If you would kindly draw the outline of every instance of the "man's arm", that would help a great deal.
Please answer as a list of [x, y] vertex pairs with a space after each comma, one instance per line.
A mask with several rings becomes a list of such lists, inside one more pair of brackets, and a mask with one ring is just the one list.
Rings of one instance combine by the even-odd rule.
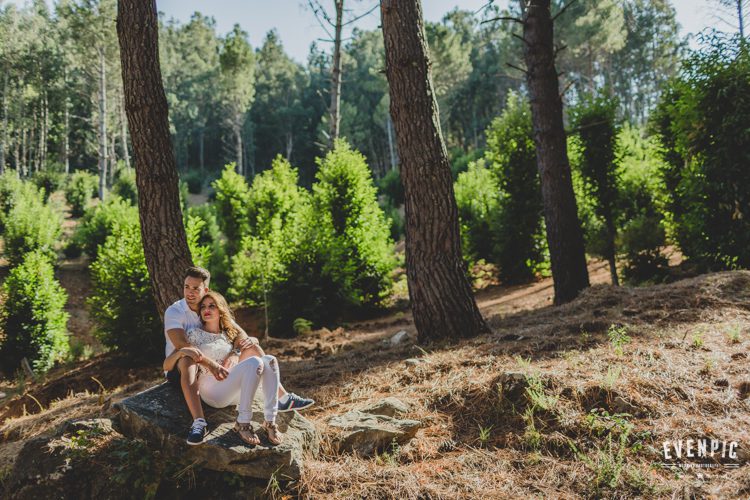
[[166, 333], [176, 350], [192, 346], [189, 342], [186, 335], [185, 330], [181, 328], [174, 328], [166, 330]]

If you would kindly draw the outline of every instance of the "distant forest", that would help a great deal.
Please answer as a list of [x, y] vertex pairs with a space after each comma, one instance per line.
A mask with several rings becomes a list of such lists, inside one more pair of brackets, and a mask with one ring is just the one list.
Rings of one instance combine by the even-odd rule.
[[[218, 173], [227, 162], [237, 162], [248, 179], [268, 168], [279, 153], [299, 169], [301, 183], [310, 186], [317, 170], [315, 159], [329, 147], [329, 109], [333, 44], [312, 44], [306, 65], [296, 63], [286, 53], [277, 32], [268, 32], [261, 47], [251, 47], [241, 25], [226, 34], [217, 33], [215, 20], [198, 12], [185, 24], [162, 17], [160, 33], [161, 67], [170, 110], [170, 122], [179, 170], [200, 169]], [[0, 9], [0, 55], [3, 128], [0, 164], [30, 174], [50, 167], [62, 172], [83, 169], [102, 173], [110, 186], [119, 167], [130, 165], [115, 20], [116, 0], [60, 0], [51, 11], [44, 0], [36, 0], [23, 9], [10, 4]], [[673, 5], [667, 0], [583, 0], [573, 3], [555, 22], [558, 70], [565, 103], [573, 106], [587, 93], [602, 89], [619, 100], [618, 116], [634, 124], [643, 124], [655, 105], [665, 82], [676, 73], [686, 43], [680, 39]], [[516, 14], [491, 6], [477, 13], [455, 10], [446, 14], [441, 22], [425, 24], [443, 133], [456, 175], [484, 152], [488, 125], [503, 111], [510, 91], [524, 92], [522, 41], [513, 34], [514, 24], [499, 18]], [[398, 164], [398, 153], [390, 116], [382, 32], [356, 29], [342, 44], [341, 136], [365, 156], [376, 180]], [[553, 12], [559, 11], [565, 2], [553, 1]]]

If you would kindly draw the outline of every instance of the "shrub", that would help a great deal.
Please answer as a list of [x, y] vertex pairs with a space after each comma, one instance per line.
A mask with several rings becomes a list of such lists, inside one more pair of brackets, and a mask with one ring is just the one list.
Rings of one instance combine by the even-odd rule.
[[31, 182], [27, 182], [19, 179], [14, 171], [6, 170], [0, 177], [0, 231], [4, 230], [5, 219], [18, 200], [26, 196], [37, 197], [43, 200], [43, 195], [39, 188]]
[[204, 204], [199, 206], [189, 207], [186, 213], [187, 217], [193, 217], [199, 219], [204, 223], [197, 233], [197, 237], [196, 244], [210, 249], [206, 267], [211, 273], [211, 280], [212, 288], [224, 291], [228, 286], [228, 261], [225, 248], [225, 243], [222, 238], [215, 211], [215, 206], [212, 204]]
[[73, 217], [78, 217], [82, 216], [90, 200], [98, 194], [98, 177], [87, 172], [77, 171], [71, 177], [68, 182], [65, 193], [66, 201], [71, 207], [71, 213]]
[[125, 222], [116, 224], [104, 244], [100, 247], [96, 261], [91, 264], [92, 294], [88, 301], [92, 315], [99, 325], [97, 335], [103, 344], [122, 352], [133, 358], [156, 360], [163, 356], [164, 345], [162, 323], [154, 302], [143, 250], [139, 225]]
[[249, 233], [248, 208], [249, 188], [244, 178], [235, 172], [235, 164], [230, 164], [225, 167], [221, 177], [212, 183], [216, 193], [216, 213], [219, 225], [227, 240], [227, 254], [231, 256], [237, 252], [243, 237]]
[[379, 193], [385, 197], [392, 206], [398, 207], [404, 203], [404, 189], [401, 180], [399, 169], [392, 169], [387, 172], [377, 183]]
[[708, 267], [726, 267], [734, 263], [744, 268], [750, 265], [750, 198], [744, 181], [748, 176], [750, 161], [750, 53], [745, 42], [738, 36], [730, 38], [715, 33], [703, 37], [703, 48], [692, 53], [683, 63], [679, 77], [672, 82], [653, 116], [653, 124], [663, 144], [665, 164], [661, 173], [667, 195], [667, 207], [670, 212], [670, 227], [684, 254]]
[[389, 237], [389, 229], [384, 215], [377, 202], [375, 189], [365, 158], [353, 149], [343, 140], [336, 140], [333, 150], [322, 159], [317, 160], [319, 170], [316, 175], [317, 182], [313, 187], [313, 204], [318, 224], [331, 233], [329, 253], [333, 260], [330, 264], [338, 277], [343, 292], [354, 304], [366, 306], [378, 306], [390, 291], [392, 284], [390, 274], [395, 266], [393, 243]]
[[454, 187], [458, 211], [461, 234], [463, 257], [468, 262], [474, 262], [480, 259], [490, 260], [493, 256], [493, 231], [492, 224], [497, 221], [499, 214], [499, 181], [493, 172], [487, 168], [484, 159], [469, 164], [467, 171], [460, 173]]
[[26, 253], [21, 264], [11, 270], [1, 289], [4, 306], [0, 311], [0, 330], [5, 335], [0, 351], [2, 359], [2, 365], [6, 370], [16, 368], [24, 357], [30, 361], [35, 370], [45, 372], [67, 354], [69, 346], [66, 327], [68, 315], [64, 310], [67, 294], [55, 279], [52, 265], [42, 252], [37, 251]]
[[111, 191], [114, 195], [119, 197], [135, 206], [138, 206], [138, 194], [136, 182], [136, 174], [134, 169], [119, 169], [115, 182], [113, 184]]
[[544, 261], [546, 242], [543, 232], [541, 188], [536, 162], [536, 156], [529, 105], [517, 93], [510, 93], [505, 110], [491, 124], [487, 131], [487, 146], [486, 157], [490, 168], [495, 174], [499, 182], [500, 192], [498, 217], [495, 226], [495, 260], [499, 266], [500, 279], [508, 283], [517, 283], [531, 280]]
[[42, 201], [40, 192], [36, 188], [32, 190], [23, 190], [14, 201], [14, 206], [4, 219], [5, 231], [4, 235], [5, 253], [12, 267], [21, 263], [26, 253], [38, 250], [50, 259], [54, 259], [56, 255], [54, 247], [62, 232], [62, 218], [61, 213], [48, 204]]
[[309, 204], [310, 195], [304, 189], [298, 186], [298, 172], [285, 160], [279, 155], [272, 163], [272, 168], [256, 176], [247, 197], [248, 233], [242, 240], [239, 251], [231, 260], [229, 297], [243, 300], [249, 304], [260, 304], [264, 299], [264, 294], [279, 278], [284, 268], [283, 257], [290, 242], [297, 238], [291, 232], [304, 230], [296, 226], [298, 213]]
[[616, 251], [615, 244], [617, 229], [617, 217], [619, 173], [618, 137], [619, 131], [615, 116], [619, 101], [604, 94], [597, 96], [585, 96], [578, 105], [571, 110], [571, 121], [576, 134], [580, 149], [580, 160], [577, 166], [583, 178], [586, 192], [592, 200], [595, 214], [602, 222], [604, 245], [602, 255], [609, 263], [613, 284], [618, 284], [615, 260]]
[[104, 244], [107, 238], [117, 225], [137, 225], [139, 220], [138, 208], [118, 196], [112, 196], [102, 203], [87, 208], [72, 238], [71, 244], [83, 250], [92, 260], [96, 259], [99, 246]]
[[66, 179], [64, 173], [51, 170], [45, 170], [36, 172], [32, 175], [31, 180], [42, 192], [44, 201], [46, 202], [52, 193], [62, 188], [65, 184]]
[[202, 192], [204, 178], [204, 174], [198, 171], [189, 171], [182, 176], [182, 180], [186, 182], [189, 193], [194, 194], [198, 194]]

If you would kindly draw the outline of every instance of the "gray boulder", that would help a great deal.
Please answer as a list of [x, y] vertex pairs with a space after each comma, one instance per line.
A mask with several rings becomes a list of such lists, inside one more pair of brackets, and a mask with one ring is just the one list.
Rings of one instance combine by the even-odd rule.
[[[203, 444], [196, 446], [186, 444], [186, 435], [192, 420], [188, 412], [181, 391], [165, 383], [120, 401], [114, 406], [119, 409], [119, 431], [128, 436], [142, 438], [158, 447], [166, 454], [200, 462], [207, 469], [232, 472], [242, 476], [265, 479], [274, 476], [281, 480], [300, 478], [304, 456], [318, 456], [320, 438], [313, 424], [296, 412], [279, 413], [276, 421], [285, 438], [280, 446], [271, 446], [263, 432], [257, 432], [261, 439], [261, 445], [253, 447], [246, 445], [233, 430], [237, 407], [233, 406], [222, 409], [214, 409], [203, 404], [210, 432]], [[258, 430], [263, 420], [262, 397], [259, 391], [254, 402], [253, 420]]]
[[328, 421], [328, 425], [337, 431], [333, 439], [333, 444], [339, 451], [348, 452], [356, 452], [365, 457], [386, 448], [395, 442], [401, 445], [406, 443], [414, 437], [421, 425], [420, 421], [394, 417], [408, 411], [407, 405], [396, 398], [387, 398], [360, 410], [352, 410], [342, 415], [333, 417]]

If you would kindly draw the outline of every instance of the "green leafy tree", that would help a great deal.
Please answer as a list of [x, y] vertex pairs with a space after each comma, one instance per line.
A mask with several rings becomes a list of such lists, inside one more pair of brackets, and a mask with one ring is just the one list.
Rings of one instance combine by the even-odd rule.
[[236, 172], [233, 163], [225, 167], [221, 177], [212, 183], [216, 193], [216, 214], [220, 227], [227, 239], [227, 254], [230, 256], [235, 254], [244, 236], [249, 233], [248, 207], [249, 193], [249, 188], [244, 178]]
[[612, 285], [619, 285], [616, 262], [617, 212], [619, 194], [618, 189], [619, 180], [618, 175], [619, 159], [618, 142], [619, 126], [616, 120], [616, 111], [618, 107], [618, 101], [605, 95], [587, 97], [572, 110], [572, 124], [580, 144], [580, 162], [578, 166], [584, 179], [588, 194], [593, 198], [596, 215], [603, 220], [605, 231], [605, 243], [603, 256], [609, 262]]
[[454, 186], [454, 190], [458, 209], [464, 259], [470, 261], [476, 261], [480, 259], [491, 260], [494, 256], [493, 251], [494, 247], [493, 226], [498, 220], [499, 203], [500, 199], [499, 182], [495, 173], [486, 166], [484, 159], [470, 163], [467, 171], [459, 174]]
[[69, 348], [66, 325], [69, 315], [63, 310], [68, 296], [64, 290], [54, 277], [54, 270], [47, 255], [38, 251], [26, 253], [22, 262], [11, 270], [0, 289], [4, 306], [0, 312], [0, 329], [2, 341], [0, 348], [0, 357], [6, 373], [19, 366], [22, 359], [27, 358], [35, 370], [45, 372], [66, 355]]
[[495, 225], [495, 254], [501, 278], [510, 284], [532, 280], [543, 261], [545, 249], [542, 219], [542, 208], [541, 192], [532, 127], [531, 114], [528, 104], [519, 94], [511, 93], [508, 98], [506, 108], [500, 116], [494, 120], [486, 133], [488, 146], [486, 156], [489, 167], [499, 181], [499, 210]]

